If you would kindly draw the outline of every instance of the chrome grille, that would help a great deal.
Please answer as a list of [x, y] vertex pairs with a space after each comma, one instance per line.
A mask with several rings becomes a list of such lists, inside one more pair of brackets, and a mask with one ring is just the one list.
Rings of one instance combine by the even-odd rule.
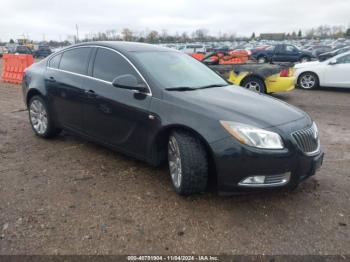
[[313, 153], [318, 151], [319, 149], [319, 141], [317, 129], [313, 126], [309, 128], [297, 131], [293, 133], [292, 134], [292, 138], [293, 137], [299, 149], [303, 152], [307, 154]]

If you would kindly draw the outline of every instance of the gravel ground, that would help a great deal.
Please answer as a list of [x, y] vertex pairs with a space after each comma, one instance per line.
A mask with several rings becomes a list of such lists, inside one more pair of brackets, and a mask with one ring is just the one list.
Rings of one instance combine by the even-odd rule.
[[174, 193], [166, 168], [156, 168], [72, 136], [65, 134], [54, 140], [43, 140], [33, 135], [22, 100], [21, 87], [0, 82], [0, 254], [204, 254], [350, 254], [350, 114], [350, 90], [328, 90], [308, 91], [296, 90], [288, 94], [275, 96], [306, 111], [318, 122], [323, 148], [326, 154], [323, 167], [316, 175], [305, 182], [295, 191], [242, 196], [222, 197], [212, 193], [182, 198]]

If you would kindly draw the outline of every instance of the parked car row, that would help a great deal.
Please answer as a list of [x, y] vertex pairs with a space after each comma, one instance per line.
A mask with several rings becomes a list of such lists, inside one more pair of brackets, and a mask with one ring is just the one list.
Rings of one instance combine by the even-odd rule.
[[323, 53], [318, 56], [318, 60], [321, 61], [323, 61], [330, 58], [343, 53], [349, 51], [350, 51], [350, 45], [348, 46], [342, 47], [338, 49], [333, 50], [328, 52]]
[[[255, 57], [253, 59], [263, 62], [269, 62], [269, 54], [276, 51], [286, 53], [287, 56], [293, 53], [293, 59], [287, 60], [290, 62], [305, 62], [314, 59], [324, 60], [339, 53], [335, 50], [341, 50], [349, 48], [350, 44], [350, 40], [339, 38], [340, 39], [308, 40], [304, 39], [298, 40], [271, 41], [265, 40], [261, 40], [257, 41], [255, 40], [247, 42], [245, 41], [234, 41], [202, 43], [198, 42], [198, 43], [183, 44], [179, 43], [166, 45], [165, 46], [177, 49], [187, 53], [192, 53], [197, 52], [201, 53], [218, 52], [229, 52], [233, 50], [245, 50], [251, 53], [265, 53], [264, 55], [260, 55], [260, 60]], [[297, 55], [298, 51], [303, 53], [303, 58]], [[326, 53], [326, 55], [322, 55]]]
[[36, 58], [43, 58], [48, 56], [53, 53], [49, 46], [45, 45], [39, 45], [37, 48], [33, 49], [32, 49], [25, 45], [16, 45], [18, 44], [7, 47], [0, 47], [0, 56], [5, 53], [16, 54], [30, 54], [34, 56]]
[[[242, 49], [237, 49], [230, 51], [216, 51], [208, 54], [202, 53], [191, 54], [193, 57], [209, 65], [232, 65], [232, 67], [217, 67], [222, 71], [224, 76], [229, 82], [246, 87], [255, 91], [265, 93], [284, 92], [293, 90], [295, 86], [305, 89], [312, 89], [320, 86], [350, 88], [350, 80], [348, 56], [350, 49], [349, 42], [344, 42], [325, 45], [320, 44], [307, 46], [302, 48], [289, 43], [281, 43], [270, 45], [266, 44], [259, 46], [255, 46], [251, 51]], [[257, 74], [258, 71], [271, 70], [273, 66], [268, 67], [267, 63], [295, 63], [295, 69], [286, 74], [282, 70], [279, 75], [275, 72], [268, 75]], [[249, 57], [250, 61], [261, 64], [261, 66], [254, 64], [241, 57]], [[295, 75], [289, 73], [297, 71]], [[231, 70], [228, 75], [228, 68]], [[241, 55], [244, 50], [244, 56]]]
[[262, 46], [258, 46], [251, 50], [251, 54], [250, 58], [260, 63], [273, 62], [307, 62], [311, 60], [316, 60], [323, 61], [327, 59], [350, 50], [350, 44], [338, 45], [334, 47], [325, 45], [317, 45], [309, 47], [305, 49], [292, 44], [281, 43], [283, 44], [276, 44], [268, 46], [264, 45]]

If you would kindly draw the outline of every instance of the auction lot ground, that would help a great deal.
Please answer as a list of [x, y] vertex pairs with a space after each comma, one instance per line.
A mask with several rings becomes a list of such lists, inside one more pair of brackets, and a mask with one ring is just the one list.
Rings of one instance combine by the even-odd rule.
[[204, 254], [350, 254], [350, 90], [328, 90], [307, 91], [297, 90], [276, 97], [301, 108], [310, 114], [318, 123], [323, 147], [326, 154], [323, 168], [318, 174], [301, 185], [296, 191], [243, 196], [221, 197], [213, 193], [183, 198], [174, 193], [166, 168], [157, 169], [99, 146], [65, 134], [54, 140], [42, 140], [33, 135], [22, 100], [21, 87], [0, 82], [0, 254]]

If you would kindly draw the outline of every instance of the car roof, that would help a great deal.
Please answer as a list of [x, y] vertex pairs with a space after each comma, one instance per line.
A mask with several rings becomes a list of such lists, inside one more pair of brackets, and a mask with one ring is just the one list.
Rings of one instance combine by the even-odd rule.
[[345, 51], [347, 52], [344, 52], [335, 56], [329, 58], [324, 61], [326, 61], [334, 59], [338, 59], [338, 58], [343, 56], [348, 55], [350, 54], [350, 51]]
[[348, 55], [350, 54], [350, 51], [346, 51], [346, 52], [339, 54], [332, 58], [338, 58], [343, 56]]
[[123, 53], [128, 52], [141, 52], [150, 51], [163, 52], [176, 51], [176, 50], [164, 47], [143, 43], [130, 42], [120, 41], [96, 41], [94, 42], [87, 42], [69, 46], [69, 48], [74, 47], [91, 45], [92, 46], [99, 46], [108, 47], [114, 49]]

